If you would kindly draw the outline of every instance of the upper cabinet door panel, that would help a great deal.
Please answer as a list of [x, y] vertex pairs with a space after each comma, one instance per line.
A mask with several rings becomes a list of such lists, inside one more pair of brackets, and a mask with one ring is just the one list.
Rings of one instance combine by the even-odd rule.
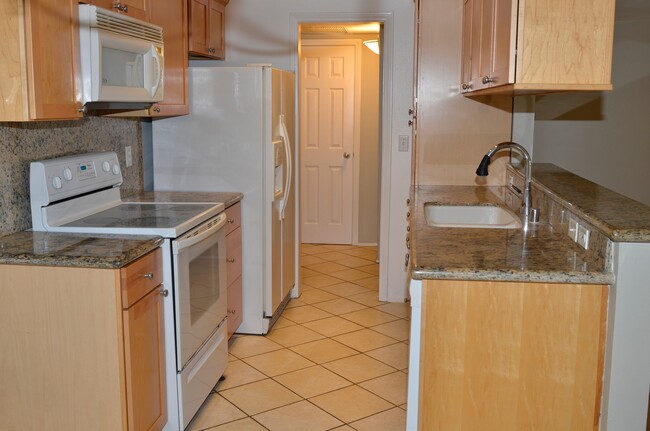
[[[140, 20], [149, 21], [150, 17], [150, 0], [86, 0], [82, 3], [87, 3], [123, 14]], [[163, 1], [157, 0], [157, 3], [164, 3]], [[165, 7], [166, 5], [162, 5], [158, 7]]]
[[215, 57], [221, 59], [225, 59], [225, 6], [217, 1], [215, 0], [210, 0], [210, 7], [209, 11], [210, 17], [209, 21], [210, 25], [209, 31], [210, 35], [210, 47], [212, 50], [211, 54]]
[[228, 0], [189, 0], [189, 55], [214, 59], [225, 59], [225, 10]]

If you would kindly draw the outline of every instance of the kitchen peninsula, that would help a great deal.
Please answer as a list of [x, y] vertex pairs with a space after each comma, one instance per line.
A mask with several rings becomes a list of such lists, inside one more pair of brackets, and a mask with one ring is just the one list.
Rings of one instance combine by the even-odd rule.
[[[624, 197], [550, 164], [533, 164], [533, 207], [539, 208], [542, 220], [525, 233], [520, 229], [452, 228], [428, 226], [425, 214], [426, 204], [489, 205], [507, 206], [509, 187], [440, 186], [414, 186], [411, 198], [411, 295], [412, 315], [408, 429], [460, 429], [461, 425], [481, 424], [481, 429], [635, 429], [617, 419], [625, 415], [627, 420], [644, 411], [650, 375], [647, 364], [650, 359], [646, 328], [650, 326], [647, 308], [650, 291], [644, 281], [650, 277], [646, 264], [650, 259], [650, 208]], [[568, 237], [569, 225], [589, 232], [586, 250]]]

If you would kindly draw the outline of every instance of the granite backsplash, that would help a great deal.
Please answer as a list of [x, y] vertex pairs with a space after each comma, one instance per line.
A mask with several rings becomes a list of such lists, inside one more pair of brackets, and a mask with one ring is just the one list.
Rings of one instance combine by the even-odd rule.
[[[0, 123], [0, 236], [31, 228], [31, 218], [29, 184], [29, 164], [33, 161], [97, 151], [115, 151], [119, 158], [124, 180], [122, 187], [123, 195], [143, 192], [142, 131], [140, 119], [128, 119], [87, 116], [82, 119], [74, 121], [35, 122], [15, 123]], [[124, 163], [125, 146], [131, 146], [133, 165], [127, 169]]]

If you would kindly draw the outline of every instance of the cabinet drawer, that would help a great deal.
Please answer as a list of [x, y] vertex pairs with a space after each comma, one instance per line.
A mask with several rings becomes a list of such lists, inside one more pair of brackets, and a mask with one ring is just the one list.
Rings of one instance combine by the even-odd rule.
[[225, 209], [225, 214], [226, 212], [227, 217], [226, 232], [225, 230], [226, 235], [238, 228], [241, 224], [241, 205], [239, 202]]
[[227, 285], [229, 285], [242, 275], [242, 246], [241, 229], [237, 229], [226, 236], [226, 251]]
[[228, 294], [227, 323], [228, 337], [230, 338], [240, 325], [242, 321], [242, 278], [241, 276], [228, 286]]
[[163, 276], [162, 271], [162, 250], [158, 248], [128, 265], [120, 270], [122, 298], [122, 307], [126, 309], [143, 297], [154, 288], [162, 283]]

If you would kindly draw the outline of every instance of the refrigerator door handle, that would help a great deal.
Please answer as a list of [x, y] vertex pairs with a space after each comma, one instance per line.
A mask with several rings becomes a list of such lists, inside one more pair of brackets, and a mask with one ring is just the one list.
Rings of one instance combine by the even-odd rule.
[[289, 139], [289, 135], [286, 127], [285, 118], [284, 114], [280, 114], [280, 128], [281, 136], [284, 142], [286, 171], [287, 172], [286, 179], [286, 183], [284, 189], [284, 194], [281, 207], [280, 214], [280, 218], [282, 221], [285, 217], [285, 212], [289, 195], [293, 173], [292, 168], [293, 163], [292, 158], [291, 143]]

